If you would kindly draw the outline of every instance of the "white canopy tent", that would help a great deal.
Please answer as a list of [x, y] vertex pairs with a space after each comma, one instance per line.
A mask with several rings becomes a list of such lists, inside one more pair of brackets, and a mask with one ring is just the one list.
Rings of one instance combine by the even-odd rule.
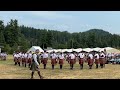
[[99, 50], [100, 52], [105, 50], [106, 49], [106, 51], [113, 49], [112, 47], [106, 47], [104, 48], [102, 48]]
[[79, 49], [73, 49], [73, 51], [77, 52], [81, 52], [82, 50], [82, 48], [77, 48]]
[[49, 53], [53, 52], [53, 50], [47, 50], [48, 54]]
[[32, 46], [27, 52], [28, 54], [31, 50], [32, 52], [32, 53], [36, 51], [38, 48], [40, 52], [44, 52], [44, 51], [41, 47], [37, 46]]
[[68, 49], [63, 49], [60, 51], [64, 53], [65, 51], [66, 53]]
[[94, 50], [93, 51], [99, 52], [101, 49], [102, 48], [97, 47], [92, 49]]
[[61, 52], [63, 50], [61, 49], [56, 49], [56, 52]]
[[88, 52], [90, 52], [94, 50], [91, 48], [84, 48], [83, 51]]
[[97, 47], [95, 48], [87, 48], [81, 49], [83, 48], [71, 49], [57, 49], [47, 50], [48, 53], [50, 53], [54, 51], [57, 52], [64, 52], [62, 53], [67, 52], [74, 52], [72, 51], [79, 52], [83, 51], [88, 52], [95, 51], [100, 52], [105, 50], [106, 48], [107, 53], [120, 53], [120, 50], [110, 47], [101, 48]]
[[67, 52], [72, 52], [74, 50], [72, 49], [67, 49]]

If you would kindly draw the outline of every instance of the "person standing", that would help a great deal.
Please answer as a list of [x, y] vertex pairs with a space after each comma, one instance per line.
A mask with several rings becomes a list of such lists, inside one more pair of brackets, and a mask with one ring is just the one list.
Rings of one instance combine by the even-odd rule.
[[61, 52], [59, 56], [58, 57], [59, 62], [60, 66], [60, 69], [62, 69], [64, 61], [65, 58], [63, 53]]
[[105, 55], [103, 51], [100, 53], [100, 67], [102, 68], [106, 66], [104, 65], [105, 63]]
[[31, 79], [33, 79], [33, 78], [35, 71], [37, 71], [40, 78], [41, 79], [43, 79], [43, 77], [40, 73], [39, 63], [37, 62], [39, 62], [39, 58], [37, 57], [39, 57], [38, 52], [39, 54], [39, 50], [38, 48], [32, 56], [33, 57], [32, 60], [31, 66], [30, 70], [32, 71], [31, 75]]
[[28, 59], [28, 53], [25, 53], [24, 56], [24, 61], [25, 59], [24, 63], [25, 67], [26, 67]]
[[74, 56], [73, 51], [70, 55], [70, 63], [69, 61], [70, 65], [70, 69], [72, 70], [75, 63], [75, 54]]
[[84, 59], [85, 56], [84, 53], [79, 53], [78, 55], [79, 59], [80, 69], [83, 69]]
[[28, 62], [28, 67], [30, 68], [32, 60], [32, 52], [31, 50], [28, 54], [28, 59], [27, 64]]
[[24, 66], [25, 60], [24, 53], [23, 51], [21, 56], [22, 60], [22, 66]]
[[54, 51], [53, 52], [50, 57], [51, 57], [51, 59], [52, 69], [54, 69], [54, 67], [57, 63], [57, 56]]
[[21, 54], [22, 56], [21, 52], [18, 52], [17, 55], [17, 62], [20, 67], [21, 58]]
[[68, 52], [66, 55], [66, 60], [69, 64], [70, 59], [69, 54]]
[[96, 70], [98, 68], [99, 60], [99, 54], [97, 52], [94, 56], [95, 63], [96, 65]]
[[40, 57], [41, 63], [43, 63], [43, 52], [41, 52]]
[[17, 58], [17, 53], [16, 53], [13, 55], [14, 59], [15, 65], [17, 65], [17, 61], [18, 57]]
[[91, 51], [88, 55], [88, 61], [89, 69], [92, 69], [93, 63], [94, 62], [94, 58], [92, 53]]
[[46, 69], [46, 67], [48, 59], [48, 52], [47, 54], [46, 49], [43, 54], [43, 61], [42, 62], [44, 66], [44, 69]]

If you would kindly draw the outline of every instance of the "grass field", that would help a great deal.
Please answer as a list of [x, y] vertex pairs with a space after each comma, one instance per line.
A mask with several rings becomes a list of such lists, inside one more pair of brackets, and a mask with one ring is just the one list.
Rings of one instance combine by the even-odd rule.
[[[47, 69], [43, 69], [43, 65], [41, 63], [40, 66], [41, 73], [45, 78], [46, 79], [120, 79], [120, 65], [118, 65], [106, 64], [106, 67], [102, 69], [101, 68], [97, 69], [95, 69], [95, 65], [94, 64], [93, 69], [89, 70], [88, 67], [87, 63], [84, 64], [84, 69], [82, 70], [80, 70], [78, 62], [74, 65], [74, 69], [72, 70], [69, 69], [69, 65], [65, 60], [65, 63], [62, 70], [59, 69], [59, 65], [58, 64], [56, 65], [54, 70], [51, 69], [51, 68], [50, 59], [47, 65]], [[30, 79], [31, 71], [27, 68], [20, 66], [20, 68], [17, 64], [17, 66], [14, 65], [13, 58], [10, 54], [7, 58], [7, 61], [0, 61], [0, 79]], [[34, 76], [34, 79], [39, 79], [37, 72], [36, 72]]]

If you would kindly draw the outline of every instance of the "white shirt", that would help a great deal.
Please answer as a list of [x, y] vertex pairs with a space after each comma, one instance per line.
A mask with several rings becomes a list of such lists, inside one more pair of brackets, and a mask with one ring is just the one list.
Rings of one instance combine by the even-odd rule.
[[40, 64], [37, 62], [37, 55], [35, 54], [33, 54], [33, 58], [37, 66], [38, 65]]
[[14, 54], [14, 58], [17, 57], [17, 54]]
[[57, 57], [59, 57], [59, 59], [64, 59], [64, 54], [61, 54]]
[[24, 58], [28, 58], [26, 57], [28, 56], [26, 52], [24, 55]]
[[95, 54], [95, 56], [96, 58], [94, 59], [99, 59], [99, 54]]
[[41, 54], [40, 56], [42, 59], [43, 55], [43, 54]]
[[83, 53], [79, 53], [78, 55], [80, 58], [84, 58], [85, 55]]
[[[105, 54], [103, 53], [101, 53], [100, 56], [102, 58], [105, 58]], [[102, 56], [103, 56], [104, 57], [102, 57]]]
[[91, 54], [90, 54], [87, 56], [91, 58], [89, 59], [93, 59], [93, 55]]
[[18, 54], [16, 54], [17, 59], [19, 57], [21, 56]]
[[51, 55], [52, 59], [56, 59], [57, 57], [58, 56], [54, 53], [52, 54]]
[[48, 54], [46, 53], [44, 53], [43, 56], [43, 58], [48, 58]]
[[21, 56], [21, 58], [24, 58], [24, 52]]
[[73, 54], [68, 55], [70, 56], [70, 59], [75, 59], [75, 55]]
[[3, 56], [3, 53], [1, 53], [1, 56]]
[[19, 53], [20, 58], [22, 55], [22, 53]]
[[3, 53], [3, 57], [6, 57], [8, 55], [5, 53]]
[[32, 58], [32, 53], [29, 53], [28, 56], [28, 58]]
[[70, 55], [66, 55], [66, 58], [70, 57], [68, 56]]

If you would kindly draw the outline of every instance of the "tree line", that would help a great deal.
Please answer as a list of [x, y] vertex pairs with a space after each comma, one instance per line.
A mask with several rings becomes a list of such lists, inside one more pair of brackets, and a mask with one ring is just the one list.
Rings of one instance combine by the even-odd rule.
[[103, 47], [109, 47], [120, 48], [120, 36], [116, 34], [112, 34], [106, 31], [99, 29], [91, 29], [87, 31], [83, 32], [74, 33], [70, 33], [67, 31], [47, 30], [49, 29], [37, 29], [32, 27], [24, 26], [25, 25], [20, 26], [18, 25], [18, 21], [16, 20], [12, 20], [11, 18], [10, 23], [9, 21], [5, 27], [3, 20], [0, 20], [0, 46], [4, 46], [5, 47], [1, 49], [9, 53], [12, 53], [17, 50], [24, 51], [28, 50], [31, 46], [39, 46], [44, 49], [48, 48], [46, 47], [51, 47], [57, 49], [74, 48], [86, 48]]

